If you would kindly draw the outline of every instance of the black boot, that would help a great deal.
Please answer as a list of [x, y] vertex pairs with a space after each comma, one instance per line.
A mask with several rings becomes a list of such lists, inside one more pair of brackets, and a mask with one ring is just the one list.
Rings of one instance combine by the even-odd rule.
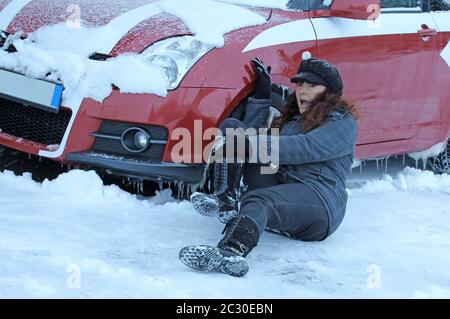
[[259, 232], [255, 223], [249, 218], [245, 216], [238, 216], [228, 222], [224, 230], [225, 235], [218, 245], [218, 247], [204, 246], [206, 245], [184, 247], [180, 252], [179, 257], [182, 262], [189, 267], [203, 272], [216, 271], [225, 273], [237, 277], [241, 277], [247, 274], [249, 266], [244, 257], [256, 246], [259, 238]]
[[227, 250], [232, 251], [236, 254], [240, 256], [246, 257], [257, 244], [260, 236], [258, 228], [255, 222], [250, 218], [246, 216], [241, 215], [231, 220], [226, 224], [223, 232], [224, 236], [220, 242], [218, 243], [218, 247]]
[[241, 187], [241, 181], [243, 173], [244, 165], [243, 163], [215, 163], [214, 172], [214, 184], [215, 192], [212, 194], [206, 194], [198, 192], [192, 194], [190, 200], [197, 212], [205, 216], [214, 217], [218, 218], [221, 222], [225, 223], [238, 215], [238, 207], [240, 199]]

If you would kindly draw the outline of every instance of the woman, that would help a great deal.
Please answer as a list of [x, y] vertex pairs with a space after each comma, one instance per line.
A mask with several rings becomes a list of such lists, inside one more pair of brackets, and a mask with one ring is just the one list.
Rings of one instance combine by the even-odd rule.
[[[322, 241], [331, 235], [342, 222], [346, 210], [347, 196], [345, 185], [346, 177], [350, 173], [354, 155], [357, 131], [356, 120], [358, 116], [355, 106], [342, 99], [343, 84], [337, 68], [325, 61], [311, 58], [309, 54], [304, 54], [298, 73], [291, 81], [296, 84], [296, 89], [287, 100], [287, 112], [280, 124], [279, 145], [279, 173], [264, 175], [260, 173], [261, 164], [215, 164], [220, 176], [222, 171], [227, 172], [226, 186], [212, 195], [198, 193], [192, 194], [191, 201], [198, 212], [204, 215], [217, 217], [226, 224], [223, 238], [216, 247], [206, 246], [192, 246], [183, 248], [180, 252], [180, 260], [191, 268], [202, 271], [218, 271], [234, 276], [243, 276], [250, 270], [245, 258], [257, 244], [263, 232], [267, 229], [286, 235], [291, 238], [306, 241]], [[252, 60], [257, 76], [256, 89], [253, 97], [248, 99], [243, 120], [231, 119], [225, 120], [220, 127], [223, 133], [228, 128], [244, 129], [249, 127], [256, 128], [264, 127], [270, 106], [271, 87], [270, 68], [265, 66], [259, 59]], [[239, 195], [241, 176], [247, 188], [242, 198]], [[250, 139], [250, 149], [254, 152], [259, 144], [254, 138]], [[267, 148], [271, 148], [270, 139]]]

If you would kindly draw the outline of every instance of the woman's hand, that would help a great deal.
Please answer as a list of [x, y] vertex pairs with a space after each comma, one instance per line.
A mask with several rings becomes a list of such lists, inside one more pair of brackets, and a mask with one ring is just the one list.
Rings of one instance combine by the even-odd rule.
[[259, 58], [254, 58], [251, 62], [254, 68], [257, 77], [256, 81], [255, 90], [253, 97], [256, 99], [270, 99], [271, 95], [271, 86], [272, 82], [270, 72], [271, 74], [271, 67], [264, 64]]

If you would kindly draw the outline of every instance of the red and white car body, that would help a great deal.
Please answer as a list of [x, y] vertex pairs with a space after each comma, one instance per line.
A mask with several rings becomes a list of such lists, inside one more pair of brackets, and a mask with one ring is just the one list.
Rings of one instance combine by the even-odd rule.
[[[165, 98], [150, 94], [126, 94], [117, 89], [101, 103], [88, 99], [80, 100], [78, 105], [62, 105], [69, 115], [58, 141], [53, 147], [6, 132], [0, 132], [0, 144], [23, 152], [49, 158], [68, 164], [107, 169], [110, 173], [148, 179], [178, 180], [190, 183], [199, 183], [203, 173], [203, 164], [179, 164], [172, 162], [172, 149], [178, 140], [170, 138], [173, 131], [179, 128], [203, 131], [211, 127], [217, 127], [253, 91], [255, 76], [250, 67], [251, 58], [258, 57], [272, 67], [273, 81], [294, 88], [289, 80], [297, 71], [303, 52], [308, 51], [315, 57], [327, 60], [336, 65], [340, 71], [345, 85], [344, 97], [360, 106], [361, 116], [358, 123], [358, 137], [355, 158], [366, 159], [422, 151], [448, 139], [450, 131], [450, 12], [426, 12], [418, 8], [405, 10], [382, 8], [379, 16], [379, 1], [367, 0], [333, 0], [329, 6], [316, 6], [322, 1], [310, 1], [311, 10], [289, 10], [248, 7], [267, 19], [267, 23], [233, 31], [225, 35], [225, 46], [210, 51], [194, 64], [176, 89], [170, 90]], [[17, 0], [0, 0], [0, 28], [10, 33], [21, 31], [29, 33], [42, 27], [66, 21], [68, 15], [66, 10], [73, 0], [48, 1], [44, 0], [21, 1]], [[162, 12], [137, 23], [125, 32], [109, 52], [98, 52], [112, 56], [128, 52], [140, 53], [158, 41], [192, 33], [181, 20]], [[143, 0], [122, 1], [118, 3], [101, 0], [78, 0], [85, 25], [107, 25], [119, 17], [125, 17], [140, 7], [157, 1]], [[131, 125], [149, 130], [156, 143], [150, 145], [147, 151], [139, 155], [127, 153], [117, 139]], [[191, 158], [202, 158], [202, 148], [192, 147]], [[194, 127], [195, 120], [201, 120], [201, 127]]]

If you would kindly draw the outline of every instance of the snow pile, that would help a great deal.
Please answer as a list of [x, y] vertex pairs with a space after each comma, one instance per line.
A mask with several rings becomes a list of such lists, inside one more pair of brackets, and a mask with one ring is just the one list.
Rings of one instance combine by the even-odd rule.
[[121, 190], [115, 186], [103, 186], [96, 173], [74, 170], [52, 181], [39, 184], [32, 181], [29, 175], [18, 177], [9, 172], [0, 173], [0, 297], [75, 298], [268, 298], [349, 298], [448, 298], [450, 294], [450, 275], [447, 268], [450, 263], [450, 176], [407, 168], [395, 177], [385, 177], [350, 191], [346, 217], [338, 231], [325, 241], [312, 243], [291, 240], [282, 236], [266, 233], [248, 259], [251, 269], [247, 276], [240, 279], [214, 273], [202, 274], [186, 268], [178, 259], [178, 252], [184, 246], [194, 244], [217, 244], [224, 225], [216, 220], [197, 215], [188, 201], [175, 201], [167, 190], [152, 198], [138, 198]]
[[251, 26], [263, 24], [266, 22], [265, 18], [247, 9], [240, 7], [214, 1], [206, 0], [199, 0], [189, 1], [189, 5], [185, 0], [169, 0], [161, 3], [161, 8], [166, 12], [178, 17], [183, 20], [188, 27], [195, 35], [199, 41], [221, 48], [224, 44], [224, 39], [223, 35], [231, 31], [247, 26]]
[[121, 38], [134, 26], [146, 19], [161, 12], [165, 12], [178, 17], [184, 21], [198, 40], [216, 47], [224, 46], [224, 34], [240, 28], [266, 23], [265, 18], [243, 7], [210, 0], [195, 0], [187, 2], [183, 0], [164, 0], [141, 7], [113, 20], [107, 25], [94, 28], [87, 28], [83, 26], [75, 28], [65, 23], [44, 27], [31, 34], [25, 41], [14, 40], [13, 43], [18, 52], [12, 55], [0, 49], [0, 67], [18, 72], [28, 76], [54, 81], [61, 80], [65, 88], [63, 95], [63, 103], [70, 105], [73, 100], [89, 97], [101, 102], [112, 92], [112, 85], [118, 86], [123, 93], [147, 93], [162, 96], [167, 94], [167, 80], [160, 66], [149, 62], [138, 54], [125, 54], [104, 62], [90, 60], [89, 55], [95, 52], [108, 53]]
[[[59, 38], [54, 38], [55, 42], [51, 42], [46, 36], [54, 34], [55, 30], [66, 29], [65, 25], [46, 28], [37, 32], [32, 38], [37, 40], [34, 44], [30, 38], [24, 41], [18, 41], [14, 44], [19, 53], [11, 54], [0, 50], [0, 68], [12, 70], [28, 76], [54, 81], [61, 80], [65, 88], [63, 98], [66, 104], [70, 105], [72, 99], [89, 97], [100, 102], [111, 93], [113, 84], [120, 88], [123, 93], [151, 93], [163, 96], [167, 95], [166, 80], [160, 67], [149, 63], [139, 55], [133, 54], [125, 54], [103, 62], [90, 60], [88, 54], [82, 54], [82, 49], [73, 52], [63, 47], [54, 50], [45, 48], [47, 43], [40, 47], [39, 37], [43, 37], [52, 47], [53, 43], [61, 42]], [[82, 37], [85, 30], [70, 29], [69, 33], [73, 32]]]
[[426, 191], [431, 192], [437, 192], [446, 194], [450, 194], [450, 176], [446, 174], [441, 175], [437, 175], [430, 171], [425, 171], [409, 167], [407, 167], [394, 178], [391, 176], [386, 174], [380, 179], [373, 181], [368, 181], [365, 185], [358, 189], [352, 190], [353, 189], [348, 190], [349, 194], [361, 194], [359, 193], [373, 194], [395, 192], [422, 192]]

